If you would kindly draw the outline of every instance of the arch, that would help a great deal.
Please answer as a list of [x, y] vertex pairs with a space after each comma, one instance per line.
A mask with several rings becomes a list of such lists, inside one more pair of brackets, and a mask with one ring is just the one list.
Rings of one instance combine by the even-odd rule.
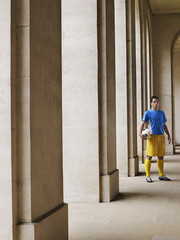
[[175, 96], [176, 98], [175, 89], [175, 84], [174, 80], [175, 82], [174, 71], [174, 52], [175, 46], [177, 41], [180, 36], [180, 29], [175, 35], [172, 41], [170, 53], [171, 57], [171, 83], [172, 89], [171, 87], [172, 91], [171, 93], [172, 99], [172, 142], [174, 147], [174, 151], [176, 151], [176, 147], [177, 143], [179, 145], [177, 141], [176, 140], [176, 133], [175, 135], [176, 129], [176, 111]]
[[172, 55], [172, 51], [177, 40], [180, 34], [180, 29], [175, 35], [172, 41], [171, 48], [171, 53]]

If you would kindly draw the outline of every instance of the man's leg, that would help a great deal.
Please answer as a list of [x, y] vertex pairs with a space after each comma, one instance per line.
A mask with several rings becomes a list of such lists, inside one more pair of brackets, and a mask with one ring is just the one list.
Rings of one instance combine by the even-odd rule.
[[159, 173], [159, 180], [170, 181], [170, 179], [168, 177], [164, 176], [163, 167], [164, 169], [164, 163], [163, 156], [158, 156], [157, 165], [158, 165]]
[[146, 158], [145, 163], [146, 177], [146, 181], [148, 182], [152, 182], [152, 180], [150, 176], [151, 162], [152, 157], [147, 155]]

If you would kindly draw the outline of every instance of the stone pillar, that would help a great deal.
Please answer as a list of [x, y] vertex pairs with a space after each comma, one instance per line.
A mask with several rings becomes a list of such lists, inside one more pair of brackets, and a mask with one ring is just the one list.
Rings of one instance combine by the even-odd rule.
[[[147, 8], [147, 17], [149, 29], [149, 66], [150, 70], [149, 73], [150, 77], [149, 75], [150, 81], [150, 90], [149, 88], [150, 93], [150, 97], [154, 95], [153, 92], [153, 52], [152, 37], [152, 15], [149, 8], [148, 10]], [[151, 107], [150, 104], [150, 99], [149, 102], [149, 107]]]
[[151, 96], [151, 79], [150, 72], [151, 74], [150, 67], [150, 34], [149, 23], [147, 17], [146, 18], [146, 56], [147, 60], [146, 58], [147, 78], [147, 109], [151, 108], [150, 107], [150, 100], [149, 100]]
[[18, 187], [17, 195], [18, 199], [17, 232], [17, 240], [64, 240], [68, 239], [68, 216], [67, 205], [63, 203], [63, 186], [62, 163], [62, 126], [61, 67], [61, 18], [60, 14], [61, 10], [60, 1], [42, 0], [29, 0], [27, 1], [19, 0], [16, 7], [17, 13], [17, 85], [16, 87], [17, 103], [17, 169]]
[[98, 3], [98, 66], [99, 94], [99, 146], [100, 168], [100, 173], [101, 201], [108, 202], [114, 198], [118, 194], [119, 190], [119, 173], [116, 167], [116, 109], [115, 86], [115, 40], [114, 17], [114, 0], [99, 0]]
[[127, 0], [126, 3], [127, 28], [127, 87], [128, 108], [127, 112], [128, 116], [128, 164], [129, 168], [128, 175], [131, 176], [135, 176], [139, 171], [139, 159], [137, 155], [137, 127], [136, 106], [136, 74], [135, 53], [135, 4], [134, 0]]
[[141, 63], [141, 50], [142, 52], [141, 43], [141, 33], [140, 28], [141, 24], [140, 19], [140, 11], [139, 0], [135, 0], [135, 17], [136, 41], [136, 94], [137, 102], [136, 100], [137, 106], [137, 135], [138, 153], [139, 159], [142, 163], [142, 152], [143, 148], [142, 144], [143, 142], [141, 138], [139, 136], [139, 130], [142, 119], [142, 96], [142, 85], [143, 87], [142, 81], [142, 77], [141, 73], [142, 68]]
[[[147, 105], [147, 66], [147, 61], [146, 52], [147, 54], [146, 47], [146, 31], [145, 13], [144, 1], [142, 0], [138, 3], [140, 3], [140, 8], [141, 26], [141, 63], [142, 69], [141, 67], [142, 85], [142, 118], [145, 111], [147, 111], [148, 106]], [[142, 163], [144, 163], [146, 156], [146, 141], [142, 141]]]
[[63, 33], [62, 48], [63, 52], [62, 56], [63, 64], [63, 134], [63, 147], [65, 200], [68, 202], [100, 202], [99, 171], [99, 162], [98, 111], [98, 62], [97, 39], [97, 1], [93, 0], [62, 0], [62, 29]]
[[[15, 88], [14, 83], [16, 72], [10, 68], [14, 63], [14, 57], [12, 60], [12, 56], [14, 56], [14, 49], [15, 48], [11, 49], [11, 36], [14, 40], [15, 37], [13, 20], [14, 22], [14, 15], [12, 20], [11, 17], [11, 0], [0, 0], [0, 31], [1, 35], [0, 54], [0, 154], [0, 161], [1, 165], [0, 178], [0, 239], [5, 240], [10, 240], [14, 239], [13, 237], [15, 228], [13, 228], [14, 224], [14, 220], [17, 207], [16, 202], [16, 159], [14, 151], [15, 149], [16, 136], [15, 129], [15, 111], [13, 110], [15, 105]], [[11, 20], [13, 25], [11, 29], [11, 27]]]
[[117, 150], [116, 148], [117, 156], [117, 164], [119, 171], [119, 176], [128, 176], [128, 141], [127, 110], [127, 82], [126, 67], [127, 69], [126, 62], [126, 5], [125, 0], [115, 0], [115, 34], [116, 52], [115, 50], [116, 58], [116, 132]]

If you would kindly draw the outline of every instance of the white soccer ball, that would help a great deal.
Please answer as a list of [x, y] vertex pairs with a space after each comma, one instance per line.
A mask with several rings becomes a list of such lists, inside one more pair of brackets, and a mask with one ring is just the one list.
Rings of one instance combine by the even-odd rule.
[[142, 134], [145, 135], [145, 138], [150, 139], [152, 135], [152, 131], [150, 129], [146, 129], [142, 131]]

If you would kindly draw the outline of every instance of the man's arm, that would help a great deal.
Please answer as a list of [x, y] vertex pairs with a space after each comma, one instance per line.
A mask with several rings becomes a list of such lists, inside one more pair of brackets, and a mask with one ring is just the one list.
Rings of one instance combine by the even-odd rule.
[[171, 139], [169, 131], [167, 126], [165, 122], [164, 124], [164, 130], [168, 136], [168, 140], [169, 144], [171, 143]]
[[141, 138], [142, 139], [147, 139], [144, 137], [146, 136], [142, 134], [142, 131], [144, 127], [145, 123], [145, 122], [142, 121], [140, 127], [139, 131], [139, 135]]

